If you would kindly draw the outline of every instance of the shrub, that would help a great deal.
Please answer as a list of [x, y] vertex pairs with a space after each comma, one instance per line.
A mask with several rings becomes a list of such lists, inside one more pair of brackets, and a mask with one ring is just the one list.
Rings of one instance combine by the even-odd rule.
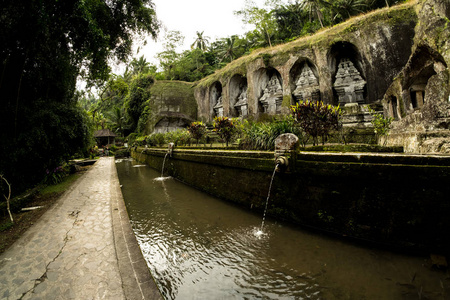
[[151, 145], [152, 146], [159, 146], [161, 147], [166, 142], [164, 133], [153, 133], [146, 138], [147, 144]]
[[291, 111], [295, 120], [297, 123], [305, 133], [313, 138], [313, 144], [318, 145], [318, 136], [322, 137], [322, 144], [324, 144], [327, 136], [332, 129], [338, 130], [340, 126], [339, 120], [341, 113], [339, 106], [328, 105], [323, 103], [322, 101], [311, 101], [307, 100], [305, 101], [301, 101], [291, 107]]
[[292, 133], [298, 136], [300, 140], [303, 140], [303, 132], [296, 126], [292, 116], [287, 116], [280, 119], [274, 119], [271, 121], [252, 123], [247, 122], [247, 123], [243, 125], [243, 135], [241, 139], [240, 147], [249, 150], [273, 150], [275, 145], [275, 139], [280, 135], [286, 133]]
[[165, 140], [168, 142], [173, 142], [176, 146], [185, 145], [189, 143], [191, 138], [191, 136], [188, 130], [186, 129], [179, 129], [175, 131], [167, 132], [165, 135]]
[[188, 128], [188, 130], [190, 134], [192, 137], [193, 138], [197, 140], [197, 146], [198, 144], [200, 139], [206, 134], [207, 130], [206, 131], [206, 126], [203, 122], [199, 121], [197, 122], [192, 122]]
[[138, 146], [142, 146], [148, 143], [147, 142], [147, 141], [145, 136], [142, 136], [135, 138], [133, 144], [134, 145]]
[[235, 124], [232, 119], [231, 119], [227, 117], [215, 117], [214, 120], [214, 125], [213, 123], [214, 128], [213, 131], [217, 133], [221, 139], [225, 140], [227, 148], [228, 147], [229, 142], [237, 131]]
[[[372, 109], [369, 110], [373, 118], [371, 122], [374, 128], [374, 133], [376, 134], [377, 138], [377, 139], [382, 136], [388, 136], [389, 134], [390, 126], [393, 120], [394, 119], [390, 117], [386, 118], [384, 116], [381, 112], [376, 112]], [[384, 138], [383, 146], [385, 145], [387, 140], [385, 139]]]
[[61, 182], [68, 174], [68, 169], [67, 165], [63, 165], [65, 166], [59, 166], [52, 170], [46, 170], [46, 175], [44, 181], [47, 184], [57, 184]]

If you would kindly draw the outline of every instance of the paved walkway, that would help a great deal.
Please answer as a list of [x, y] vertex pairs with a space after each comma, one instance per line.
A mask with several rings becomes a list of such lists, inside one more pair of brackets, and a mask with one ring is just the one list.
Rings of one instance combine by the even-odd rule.
[[160, 295], [146, 265], [131, 229], [120, 189], [113, 158], [101, 158], [88, 172], [81, 177], [35, 225], [31, 228], [7, 251], [0, 256], [0, 299], [149, 299], [161, 299]]

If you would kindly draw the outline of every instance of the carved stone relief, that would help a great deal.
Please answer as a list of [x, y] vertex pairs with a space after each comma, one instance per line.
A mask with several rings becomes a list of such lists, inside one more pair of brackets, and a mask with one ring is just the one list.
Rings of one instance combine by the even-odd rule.
[[223, 109], [222, 96], [220, 96], [217, 101], [217, 102], [213, 108], [215, 112], [215, 115], [219, 117], [223, 117]]
[[281, 106], [283, 97], [283, 93], [281, 84], [276, 75], [273, 75], [268, 83], [265, 88], [262, 96], [259, 100], [263, 107], [263, 112], [271, 114], [281, 113]]
[[308, 100], [319, 101], [320, 99], [320, 95], [319, 82], [317, 78], [314, 74], [309, 66], [305, 63], [302, 69], [301, 73], [296, 82], [296, 87], [293, 93], [294, 97], [296, 101], [304, 100]]
[[247, 92], [247, 86], [243, 86], [236, 100], [237, 100], [234, 106], [234, 107], [238, 112], [238, 116], [240, 117], [244, 117], [248, 115], [248, 111]]
[[361, 76], [359, 72], [351, 61], [350, 59], [345, 58], [340, 61], [338, 66], [338, 70], [336, 76], [336, 80], [334, 84], [334, 87], [338, 95], [340, 104], [355, 103], [364, 104], [364, 89], [366, 82]]
[[179, 118], [169, 118], [165, 117], [159, 121], [155, 126], [154, 133], [164, 133], [178, 130], [179, 129], [185, 128], [186, 124], [187, 123], [183, 120]]

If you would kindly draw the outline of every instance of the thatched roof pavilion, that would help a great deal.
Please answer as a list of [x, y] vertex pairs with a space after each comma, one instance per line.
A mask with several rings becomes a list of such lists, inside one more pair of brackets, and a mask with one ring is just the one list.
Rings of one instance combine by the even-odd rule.
[[98, 130], [94, 132], [94, 137], [96, 140], [99, 147], [101, 147], [105, 145], [115, 144], [115, 138], [117, 135], [109, 129], [101, 129], [103, 130]]

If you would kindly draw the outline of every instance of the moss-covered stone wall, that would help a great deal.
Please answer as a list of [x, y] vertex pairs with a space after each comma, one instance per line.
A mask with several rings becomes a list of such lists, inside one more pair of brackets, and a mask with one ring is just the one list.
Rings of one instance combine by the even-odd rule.
[[213, 86], [221, 85], [222, 89], [224, 115], [231, 116], [235, 115], [233, 104], [237, 101], [233, 98], [233, 85], [229, 83], [234, 76], [239, 75], [247, 80], [247, 97], [249, 114], [255, 116], [261, 114], [261, 106], [258, 102], [264, 88], [272, 74], [277, 74], [281, 82], [283, 90], [283, 100], [281, 113], [288, 113], [289, 105], [294, 103], [293, 92], [302, 64], [306, 63], [312, 68], [315, 75], [318, 79], [320, 90], [320, 99], [328, 103], [337, 104], [337, 95], [333, 87], [336, 77], [337, 65], [342, 58], [349, 58], [355, 65], [362, 77], [367, 82], [364, 93], [364, 102], [368, 104], [382, 99], [384, 94], [394, 78], [404, 66], [410, 56], [414, 35], [414, 28], [418, 20], [415, 8], [416, 1], [411, 1], [406, 4], [389, 9], [385, 9], [354, 18], [346, 22], [324, 30], [312, 36], [304, 37], [289, 43], [265, 49], [258, 50], [249, 55], [236, 60], [222, 69], [200, 81], [195, 88], [195, 95], [199, 108], [199, 117], [204, 120], [209, 121], [215, 116], [212, 110], [214, 98], [210, 94]]
[[197, 120], [197, 103], [194, 97], [193, 87], [192, 83], [177, 81], [156, 81], [150, 89], [151, 98], [148, 102], [149, 114], [145, 134], [149, 134], [155, 132], [164, 132], [176, 129], [177, 128], [184, 128], [192, 121]]
[[[445, 252], [450, 250], [450, 217], [450, 204], [448, 200], [450, 193], [450, 157], [408, 156], [402, 155], [357, 153], [351, 154], [299, 152], [295, 161], [290, 163], [291, 173], [276, 173], [268, 208], [268, 216], [339, 235], [396, 247], [404, 247], [417, 250]], [[274, 166], [274, 157], [272, 152], [187, 150], [175, 149], [172, 157], [166, 159], [164, 174], [172, 176], [190, 185], [220, 198], [237, 203], [258, 213], [263, 211]], [[161, 170], [166, 150], [137, 148], [131, 153], [134, 158], [149, 165], [157, 170]]]
[[450, 2], [446, 0], [422, 0], [416, 7], [419, 20], [415, 29], [414, 43], [412, 48], [412, 52], [405, 66], [396, 77], [383, 98], [383, 103], [385, 115], [395, 118], [391, 128], [390, 136], [386, 138], [387, 145], [399, 145], [404, 147], [406, 152], [419, 153], [450, 153], [450, 73], [449, 69], [450, 61]]

